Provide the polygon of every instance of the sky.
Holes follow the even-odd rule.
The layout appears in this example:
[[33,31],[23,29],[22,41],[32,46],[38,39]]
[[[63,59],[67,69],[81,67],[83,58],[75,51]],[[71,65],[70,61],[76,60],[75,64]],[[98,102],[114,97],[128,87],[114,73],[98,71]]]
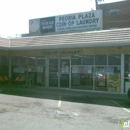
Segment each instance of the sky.
[[[4,37],[11,36],[16,36],[16,34],[24,34],[29,32],[29,19],[40,18],[46,17],[59,15],[66,14],[90,11],[92,7],[93,9],[95,8],[95,4],[94,0],[0,0],[0,35]],[[120,0],[105,0],[103,1],[107,3],[110,2],[122,1]]]

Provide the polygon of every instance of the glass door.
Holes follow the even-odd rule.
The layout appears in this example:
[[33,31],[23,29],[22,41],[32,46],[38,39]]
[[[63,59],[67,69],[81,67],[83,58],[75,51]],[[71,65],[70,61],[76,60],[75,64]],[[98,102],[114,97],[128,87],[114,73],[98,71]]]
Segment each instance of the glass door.
[[59,63],[58,58],[56,59],[57,58],[53,59],[49,59],[49,87],[58,87],[58,78],[59,74],[58,76],[59,72],[59,68],[58,70],[59,66],[59,65],[58,61]]
[[55,58],[50,58],[49,61],[49,87],[54,87],[65,88],[69,88],[70,84],[70,59],[66,57],[60,57]]
[[63,88],[69,88],[70,76],[70,59],[68,58],[60,58],[60,87]]

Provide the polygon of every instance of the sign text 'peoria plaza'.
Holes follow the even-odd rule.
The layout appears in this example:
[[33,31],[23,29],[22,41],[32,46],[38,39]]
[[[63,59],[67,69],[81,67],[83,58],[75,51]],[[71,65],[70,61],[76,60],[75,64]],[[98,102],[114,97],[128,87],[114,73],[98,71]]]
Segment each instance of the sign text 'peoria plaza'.
[[79,30],[83,29],[82,30],[86,29],[99,28],[101,29],[102,27],[102,11],[100,10],[96,10],[98,11],[93,11],[81,13],[72,14],[57,16],[56,19],[56,24],[55,22],[56,27],[56,31],[64,31],[75,30]]
[[[93,11],[78,13],[70,14],[55,16],[45,18],[33,19],[29,21],[30,33],[32,33],[40,32],[41,34],[45,33],[60,32],[82,30],[95,30],[102,29],[102,10],[95,10],[97,11]],[[34,31],[31,32],[31,31],[33,27],[36,31],[32,30]]]

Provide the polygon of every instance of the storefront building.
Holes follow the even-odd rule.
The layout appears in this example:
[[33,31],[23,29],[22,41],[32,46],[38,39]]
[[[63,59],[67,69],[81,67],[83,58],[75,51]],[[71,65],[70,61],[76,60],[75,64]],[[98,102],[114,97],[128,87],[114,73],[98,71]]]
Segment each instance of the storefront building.
[[27,76],[34,72],[35,76],[35,84],[38,86],[53,88],[72,89],[87,91],[96,91],[120,93],[126,93],[127,89],[130,85],[130,27],[125,29],[121,29],[105,31],[99,31],[71,33],[66,34],[48,35],[35,37],[8,39],[0,38],[0,76],[6,75],[13,80],[19,75]]
[[27,79],[29,75],[34,74],[34,81],[37,86],[52,88],[65,89],[69,89],[87,91],[96,91],[120,93],[124,94],[130,86],[130,28],[111,30],[107,30],[101,31],[102,27],[102,10],[97,10],[95,11],[72,14],[64,15],[53,17],[43,18],[31,20],[29,22],[29,30],[30,34],[25,37],[21,38],[16,38],[10,39],[0,38],[0,76],[7,76],[13,81],[19,76],[23,77]]

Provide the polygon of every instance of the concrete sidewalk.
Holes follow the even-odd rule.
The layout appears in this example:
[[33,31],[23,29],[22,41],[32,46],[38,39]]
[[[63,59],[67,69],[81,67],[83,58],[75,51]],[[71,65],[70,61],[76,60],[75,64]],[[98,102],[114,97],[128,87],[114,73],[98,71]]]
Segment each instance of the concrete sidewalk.
[[73,97],[97,97],[104,98],[119,99],[127,99],[127,95],[125,94],[116,93],[112,92],[114,93],[107,92],[103,91],[105,92],[96,92],[98,91],[94,92],[96,91],[91,92],[93,91],[81,90],[65,89],[51,88],[39,87],[39,86],[32,88],[26,88],[15,86],[9,86],[11,87],[7,86],[9,87],[1,87],[0,90],[1,93],[10,94],[14,92],[17,93],[18,91],[18,94],[25,93],[31,93],[32,95],[35,94],[39,94],[43,95],[41,94],[45,95],[43,94],[54,95],[62,96]]

